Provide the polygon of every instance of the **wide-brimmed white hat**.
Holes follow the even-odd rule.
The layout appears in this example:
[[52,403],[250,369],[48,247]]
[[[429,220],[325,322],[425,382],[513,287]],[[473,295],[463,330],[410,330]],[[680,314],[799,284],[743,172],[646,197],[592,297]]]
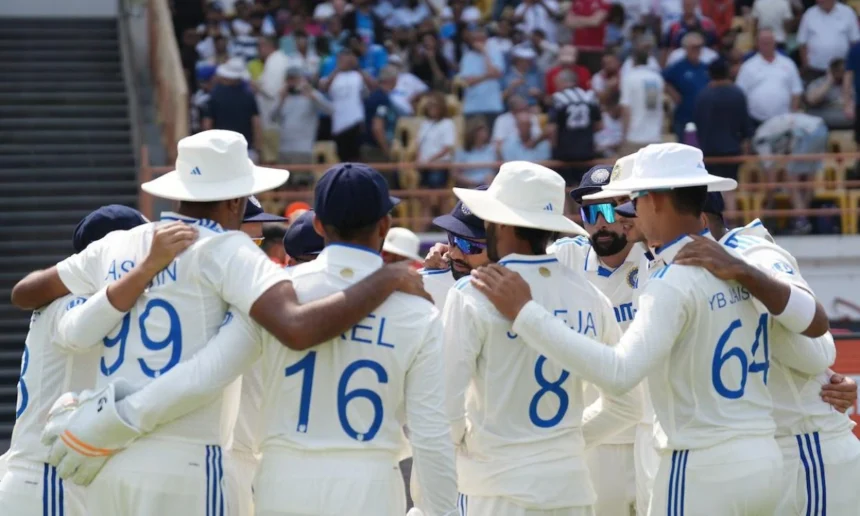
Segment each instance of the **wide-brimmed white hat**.
[[240,57],[229,58],[228,61],[220,65],[216,69],[216,76],[228,79],[241,79],[246,80],[250,78],[250,75],[245,64],[245,61]]
[[587,235],[584,229],[566,217],[564,211],[566,196],[564,179],[551,169],[526,161],[513,161],[502,164],[498,173],[487,190],[479,190],[460,188],[453,188],[454,193],[473,214],[485,221],[495,223],[557,232]]
[[709,191],[729,191],[738,187],[735,180],[712,175],[708,173],[703,162],[703,155],[700,149],[680,143],[662,143],[648,145],[637,153],[630,178],[624,180],[612,181],[602,189],[621,195],[637,192],[701,186],[707,186]]
[[603,186],[603,190],[596,193],[582,196],[583,200],[601,200],[615,198],[624,195],[610,190],[605,189],[616,182],[628,179],[632,177],[633,167],[637,153],[634,153],[617,159],[610,174],[609,183]]
[[396,227],[390,229],[384,241],[383,247],[383,251],[408,258],[417,261],[423,261],[423,258],[419,255],[420,245],[420,239],[415,233],[405,228]]
[[289,171],[255,166],[248,156],[247,143],[243,135],[232,131],[218,130],[209,130],[181,139],[178,144],[178,155],[174,170],[158,178],[141,185],[143,191],[160,198],[182,201],[205,202],[235,199],[274,189],[285,183],[289,177]]

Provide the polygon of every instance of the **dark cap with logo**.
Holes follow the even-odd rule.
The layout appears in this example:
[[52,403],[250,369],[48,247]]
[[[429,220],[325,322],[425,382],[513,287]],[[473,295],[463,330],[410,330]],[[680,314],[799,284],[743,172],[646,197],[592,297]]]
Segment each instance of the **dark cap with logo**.
[[268,222],[283,222],[289,219],[284,217],[266,213],[259,201],[256,197],[252,195],[248,198],[242,223],[250,223],[259,222],[263,223]]
[[291,257],[296,258],[303,256],[320,254],[324,247],[324,239],[314,230],[313,223],[315,213],[312,211],[306,211],[298,217],[292,223],[287,230],[283,239],[283,244],[285,252]]
[[[458,236],[470,239],[486,239],[484,221],[476,216],[459,200],[450,213],[433,218],[433,224],[442,229]],[[476,190],[487,190],[488,186],[483,185],[476,188]]]
[[583,176],[579,186],[570,192],[571,199],[581,204],[583,196],[600,192],[605,185],[609,183],[612,169],[612,165],[596,165],[587,171]]
[[111,232],[121,230],[128,230],[149,222],[140,212],[127,206],[112,204],[97,209],[86,216],[78,224],[73,235],[73,245],[75,252],[81,252],[91,243],[99,240]]
[[328,169],[316,184],[314,210],[323,223],[339,229],[355,229],[367,226],[376,222],[383,218],[401,201],[397,198],[390,196],[388,185],[384,177],[370,166],[360,163],[340,163]]
[[725,210],[725,203],[721,193],[719,192],[708,192],[703,209],[703,212],[713,214],[722,217]]

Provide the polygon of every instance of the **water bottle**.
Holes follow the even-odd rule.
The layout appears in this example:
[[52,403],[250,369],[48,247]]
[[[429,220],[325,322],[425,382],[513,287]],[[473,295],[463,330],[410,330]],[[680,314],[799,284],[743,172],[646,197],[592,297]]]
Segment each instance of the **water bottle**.
[[683,139],[682,143],[695,147],[699,148],[696,125],[692,122],[687,122],[684,129]]

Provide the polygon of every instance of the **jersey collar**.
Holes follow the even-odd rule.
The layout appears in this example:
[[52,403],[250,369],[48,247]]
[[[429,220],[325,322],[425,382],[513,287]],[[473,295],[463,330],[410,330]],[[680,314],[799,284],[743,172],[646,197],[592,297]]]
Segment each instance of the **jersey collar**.
[[517,254],[513,254],[510,254],[499,260],[498,264],[503,266],[516,265],[523,265],[527,266],[532,265],[544,265],[550,263],[554,263],[559,262],[555,256],[546,254],[540,255],[529,255]]
[[596,272],[598,276],[605,277],[611,276],[614,272],[628,263],[632,263],[634,266],[638,266],[641,262],[642,257],[648,250],[644,244],[640,243],[636,243],[631,248],[622,264],[618,267],[613,269],[604,265],[594,250],[593,245],[590,246],[585,259],[584,270],[588,272]]
[[733,247],[732,243],[736,240],[738,236],[753,236],[765,239],[773,243],[774,239],[767,229],[759,219],[755,219],[750,223],[745,226],[736,228],[726,233],[719,241],[720,244]]
[[[693,241],[688,235],[684,234],[667,244],[654,249],[654,254],[656,258],[661,260],[666,264],[671,264],[676,256],[684,246]],[[703,237],[716,241],[708,229],[706,229],[699,233]]]
[[345,271],[350,270],[359,271],[367,273],[373,272],[383,266],[383,262],[379,253],[367,247],[349,243],[331,243],[326,246],[315,261],[328,265],[341,268]]
[[199,219],[183,215],[173,212],[161,212],[160,216],[160,220],[165,222],[182,221],[192,225],[202,226],[216,232],[221,233],[225,232],[225,229],[218,223],[209,219]]

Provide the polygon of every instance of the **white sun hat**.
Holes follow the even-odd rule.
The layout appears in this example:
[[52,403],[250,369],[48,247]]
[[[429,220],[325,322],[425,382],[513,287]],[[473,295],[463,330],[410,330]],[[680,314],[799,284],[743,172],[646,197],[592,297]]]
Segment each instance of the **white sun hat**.
[[178,144],[178,154],[174,170],[162,176],[141,185],[143,191],[157,197],[180,201],[202,202],[226,200],[240,198],[274,189],[285,183],[289,177],[289,171],[255,166],[248,156],[247,143],[243,135],[232,131],[218,130],[209,130],[181,139]]
[[237,79],[248,80],[250,75],[246,66],[243,58],[239,57],[233,57],[216,68],[216,76],[228,79]]
[[664,190],[700,186],[707,186],[709,191],[715,192],[735,190],[738,184],[735,180],[712,175],[708,173],[703,162],[703,155],[700,149],[680,143],[661,143],[648,145],[637,153],[630,179],[612,181],[602,189],[621,195],[645,191]]
[[596,193],[583,196],[583,200],[602,200],[615,198],[624,195],[605,189],[617,181],[629,179],[632,175],[633,167],[637,153],[634,153],[617,159],[613,167],[608,184],[603,186],[604,190]]
[[405,228],[395,227],[390,229],[384,241],[383,247],[383,251],[417,261],[423,261],[423,258],[419,255],[420,245],[420,239],[416,234]]
[[500,224],[588,236],[586,231],[564,215],[564,209],[566,196],[564,179],[551,169],[526,161],[512,161],[503,164],[488,189],[481,190],[454,188],[454,193],[473,214],[484,221]]

